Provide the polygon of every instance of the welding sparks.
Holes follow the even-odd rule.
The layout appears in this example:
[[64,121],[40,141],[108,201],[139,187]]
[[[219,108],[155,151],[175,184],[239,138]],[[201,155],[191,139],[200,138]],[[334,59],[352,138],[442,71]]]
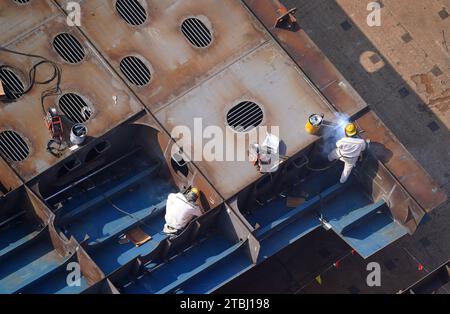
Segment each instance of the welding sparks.
[[335,148],[335,143],[341,138],[345,136],[345,132],[344,129],[346,125],[350,122],[350,118],[348,115],[341,113],[335,113],[335,118],[333,122],[324,123],[322,128],[323,144],[322,151],[322,155],[325,159],[331,151]]

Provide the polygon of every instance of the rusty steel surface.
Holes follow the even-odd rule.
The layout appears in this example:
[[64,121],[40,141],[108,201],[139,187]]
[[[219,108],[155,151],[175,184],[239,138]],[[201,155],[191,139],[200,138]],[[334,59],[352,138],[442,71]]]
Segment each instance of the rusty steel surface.
[[446,201],[447,197],[445,193],[431,177],[387,128],[373,112],[368,112],[356,121],[365,132],[361,135],[366,138],[370,138],[375,143],[384,145],[384,150],[389,152],[390,157],[386,158],[382,156],[378,156],[385,166],[420,205],[426,212],[430,211]]
[[[83,96],[88,102],[92,104],[93,114],[86,124],[90,137],[97,137],[139,112],[144,108],[130,93],[127,88],[115,74],[106,67],[103,61],[95,52],[90,45],[75,28],[69,28],[66,23],[66,18],[61,11],[60,14],[42,24],[36,29],[31,30],[7,45],[9,49],[43,56],[58,63],[62,69],[61,90],[65,93],[75,92]],[[44,115],[39,101],[41,92],[49,86],[36,85],[30,92],[13,102],[0,104],[0,131],[12,129],[22,135],[30,148],[30,156],[23,161],[10,163],[24,180],[28,180],[52,166],[60,160],[47,152],[46,147],[50,137],[49,133],[44,124]],[[84,47],[86,54],[85,59],[78,64],[69,64],[62,60],[51,45],[55,35],[66,32],[74,35]],[[26,76],[29,70],[37,59],[9,54],[2,51],[0,55],[1,64],[16,68],[19,75],[25,86],[27,81]],[[47,108],[57,104],[59,96],[47,97],[45,105]],[[43,79],[51,75],[49,68],[41,68],[42,72],[38,73],[39,79]],[[63,158],[71,154],[71,150],[65,150]],[[25,6],[22,11],[34,10]],[[6,39],[0,36],[2,46]],[[70,130],[66,129],[64,134],[69,135]],[[5,19],[14,19],[15,15]]]
[[[147,19],[142,25],[136,26],[128,25],[118,14],[113,1],[92,0],[83,2],[81,7],[83,20],[81,28],[103,55],[120,74],[119,64],[124,57],[132,55],[141,58],[150,70],[152,76],[150,82],[143,86],[130,85],[136,93],[152,111],[157,111],[176,98],[225,68],[269,39],[259,24],[254,22],[254,17],[242,7],[239,1],[216,1],[213,6],[209,0],[197,0],[193,1],[179,0],[160,1],[154,0],[141,2],[147,11]],[[213,38],[210,46],[205,48],[197,48],[190,44],[183,36],[180,30],[180,26],[184,19],[197,16],[210,30]],[[57,1],[64,7],[66,1]]]
[[[247,239],[253,262],[257,260],[259,242],[251,234],[254,230],[239,210],[236,199],[230,202],[234,207],[223,203],[246,190],[262,176],[249,161],[194,160],[187,164],[187,175],[180,174],[172,166],[171,148],[175,140],[169,136],[173,128],[184,125],[196,135],[208,126],[217,126],[227,136],[223,144],[235,147],[236,133],[227,127],[227,111],[242,101],[252,101],[259,105],[264,115],[261,125],[279,126],[284,156],[299,156],[321,137],[307,134],[303,125],[311,113],[323,113],[328,121],[336,119],[335,110],[354,117],[368,139],[384,147],[384,152],[372,151],[376,159],[354,172],[365,185],[375,201],[385,197],[395,219],[413,232],[426,212],[445,202],[446,196],[423,169],[376,116],[351,86],[301,29],[275,27],[275,20],[285,11],[278,1],[234,0],[217,1],[213,6],[208,0],[141,1],[147,13],[146,21],[141,26],[130,26],[118,14],[113,1],[81,1],[83,23],[80,28],[67,26],[65,13],[57,6],[66,7],[66,0],[31,1],[30,6],[19,7],[11,1],[0,4],[0,25],[17,25],[0,34],[0,44],[14,50],[41,55],[58,63],[62,69],[62,93],[77,92],[91,104],[94,112],[86,124],[90,138],[84,146],[75,151],[66,150],[61,158],[54,157],[45,150],[50,135],[44,124],[42,110],[39,100],[44,87],[39,85],[16,101],[0,104],[0,130],[14,130],[24,137],[30,149],[30,155],[23,162],[0,161],[0,182],[3,190],[19,189],[24,181],[33,211],[42,221],[59,258],[76,258],[81,264],[82,272],[91,286],[110,283],[83,249],[75,253],[80,245],[74,238],[68,239],[54,227],[56,215],[42,200],[55,189],[62,187],[102,166],[118,155],[124,155],[140,141],[139,146],[157,160],[163,162],[170,181],[180,189],[196,185],[202,192],[201,203],[205,210],[223,212],[232,235]],[[63,61],[52,46],[53,38],[63,31],[74,35],[85,49],[86,57],[80,64],[69,64]],[[180,26],[184,18],[200,18],[212,33],[212,44],[205,48],[194,48],[183,36]],[[120,61],[127,56],[138,56],[150,68],[151,80],[143,86],[132,85],[120,70]],[[26,57],[8,54],[1,51],[0,64],[15,67],[22,82],[26,83],[26,74],[35,60]],[[119,271],[125,273],[143,261],[149,261],[157,255],[166,256],[173,243],[166,239],[155,252],[132,260]],[[88,153],[102,140],[109,140],[113,151],[93,162],[86,161]],[[59,171],[71,158],[80,160],[82,166],[65,176],[57,177]],[[193,157],[202,156],[205,141],[198,146],[187,143],[182,148]],[[46,107],[57,105],[59,96],[46,99]],[[194,118],[202,118],[202,129],[196,130]],[[251,142],[246,136],[244,146],[248,147]],[[277,176],[278,181],[286,172],[280,171]],[[38,73],[41,80],[45,73]]]
[[[293,59],[336,109],[351,116],[356,114],[366,107],[364,101],[323,54],[301,28],[293,31],[273,27],[273,22],[278,17],[277,12],[284,6],[277,0],[269,1],[243,0],[246,4],[258,17]],[[356,121],[365,132],[363,136],[382,144],[392,153],[392,158],[382,162],[385,166],[419,204],[424,210],[429,211],[446,201],[447,195],[438,187],[436,183],[386,127],[374,112],[368,112]]]
[[[156,115],[158,124],[168,133],[177,125],[186,125],[193,131],[193,118],[203,117],[203,126],[216,125],[225,130],[227,111],[241,100],[252,100],[260,105],[264,113],[263,125],[280,125],[280,137],[286,146],[286,155],[292,155],[314,142],[318,137],[307,135],[299,127],[312,112],[324,112],[326,118],[332,120],[332,112],[322,96],[338,111],[353,115],[366,108],[366,104],[302,30],[277,28],[273,24],[283,11],[279,1],[233,1],[222,1],[214,6],[208,6],[206,1],[153,1],[143,2],[148,17],[141,26],[130,26],[118,15],[113,2],[95,1],[81,1],[83,21],[80,32],[74,27],[67,27],[65,15],[51,1],[20,7],[12,3],[3,4],[2,11],[12,13],[3,17],[1,23],[6,23],[16,15],[25,20],[19,27],[2,34],[0,39],[8,48],[42,55],[59,63],[63,70],[61,87],[64,92],[77,92],[93,104],[93,115],[86,123],[91,137],[98,137],[143,110],[143,105]],[[30,148],[30,155],[25,161],[9,163],[26,182],[60,161],[45,151],[49,135],[43,124],[43,113],[37,101],[43,88],[36,86],[32,91],[14,102],[0,105],[1,130],[12,129],[22,135]],[[376,135],[386,133],[383,143],[395,154],[385,165],[426,211],[442,203],[445,198],[427,174],[372,113],[364,115],[357,121],[366,132],[365,136],[381,141]],[[211,161],[194,162],[223,198],[229,198],[260,177],[250,163]],[[72,65],[62,61],[51,45],[53,37],[62,32],[72,33],[86,50],[86,58],[79,64]],[[187,17],[197,17],[207,25],[213,36],[211,46],[204,48],[193,47],[182,35],[179,24]],[[119,64],[122,58],[130,55],[142,57],[149,68],[152,76],[149,84],[139,87],[130,84],[121,72]],[[31,59],[0,52],[1,63],[16,67],[22,79],[32,63]],[[277,40],[277,45],[245,5],[250,9]],[[58,96],[47,100],[47,107],[58,101]],[[56,1],[63,8],[68,1]],[[26,20],[32,10],[39,12]],[[310,79],[322,94],[310,85]],[[63,158],[73,154],[67,150]],[[194,156],[192,147],[183,147],[190,150]],[[134,98],[130,89],[139,97]],[[224,15],[227,10],[233,14]]]
[[[215,188],[211,184],[197,169],[192,163],[187,163],[187,165],[189,172],[188,176],[186,177],[179,173],[169,166],[168,169],[176,185],[181,189],[182,189],[190,185],[195,186],[202,192],[202,196],[200,200],[202,207],[206,210],[213,208],[220,204],[225,200],[217,192]],[[164,132],[160,129],[156,121],[148,115],[146,115],[132,122],[135,124],[147,126],[158,131],[157,138],[157,142],[162,152],[167,165],[171,164],[172,157],[171,152],[171,147],[175,144],[172,138],[171,138]]]
[[21,181],[8,165],[4,160],[0,158],[0,188],[4,189],[4,191],[0,190],[0,195],[7,192],[8,191],[13,190],[19,187],[22,183]]
[[[320,94],[313,90],[296,66],[280,47],[275,44],[270,36],[240,1],[221,1],[212,6],[205,1],[174,1],[154,1],[141,2],[147,13],[147,20],[140,26],[131,26],[118,14],[113,2],[95,1],[84,1],[81,6],[83,19],[81,29],[116,71],[127,81],[120,69],[120,61],[127,56],[138,56],[148,67],[152,75],[150,82],[142,87],[128,84],[147,108],[154,113],[167,132],[180,125],[189,127],[193,131],[193,118],[203,117],[203,126],[216,125],[225,131],[227,111],[241,100],[252,100],[262,107],[265,117],[262,125],[280,125],[280,136],[286,146],[286,155],[292,154],[312,143],[317,137],[305,134],[301,129],[297,132],[291,132],[293,127],[303,123],[312,112],[323,112],[328,119],[332,120],[332,112],[327,106]],[[193,161],[224,198],[229,198],[261,176],[249,163],[241,162],[203,161]],[[196,17],[203,21],[211,31],[213,39],[211,45],[205,48],[194,48],[183,36],[180,30],[181,21],[189,17]],[[182,148],[190,151],[192,158],[195,153],[190,146]],[[64,8],[67,1],[57,1]],[[222,12],[231,12],[227,16]],[[281,99],[285,105],[280,106]]]
[[[226,116],[228,111],[235,105],[242,101],[250,100],[260,105],[265,116],[261,125],[274,126],[279,126],[279,136],[285,146],[285,155],[290,156],[314,142],[319,137],[304,133],[304,122],[312,112],[325,113],[325,119],[333,120],[334,116],[332,112],[322,100],[308,84],[289,57],[273,43],[267,43],[241,59],[217,75],[205,82],[157,113],[157,117],[168,130],[180,125],[184,125],[194,131],[194,118],[202,117],[203,128],[210,126],[218,126],[226,136],[230,148],[236,141],[236,132],[227,127]],[[240,161],[203,161],[193,161],[203,169],[205,174],[225,198],[229,198],[238,192],[261,176],[250,162]],[[202,155],[203,144],[193,147],[188,143],[183,149],[190,152],[193,157]],[[249,146],[250,135],[246,137],[245,147]],[[256,129],[249,133],[257,134]]]
[[297,28],[290,30],[274,27],[274,21],[278,18],[280,10],[285,7],[277,1],[268,1],[245,0],[243,1],[266,27],[284,49],[327,99],[338,110],[351,116],[364,109],[367,105],[340,73],[336,69],[334,66],[316,46],[302,29]]
[[[168,134],[176,125],[186,125],[193,131],[193,118],[203,117],[203,126],[216,125],[226,132],[235,133],[225,128],[227,111],[241,100],[252,100],[261,106],[264,114],[263,125],[280,125],[280,137],[286,146],[286,155],[292,155],[314,142],[317,138],[304,133],[302,128],[298,128],[312,112],[324,112],[327,119],[332,119],[332,112],[323,97],[338,111],[353,115],[366,108],[366,104],[301,29],[286,29],[274,27],[274,22],[283,11],[278,1],[244,1],[245,5],[236,1],[222,1],[216,6],[209,6],[200,1],[173,1],[143,3],[148,16],[142,25],[130,26],[118,15],[113,2],[93,1],[80,1],[83,15],[82,33],[66,26],[65,16],[50,2],[42,3],[38,10],[49,14],[46,20],[39,13],[32,17],[27,31],[20,29],[13,34],[7,33],[0,37],[2,43],[8,42],[8,48],[40,54],[61,64],[63,71],[61,88],[65,92],[77,92],[93,104],[93,114],[86,124],[92,137],[100,136],[140,111],[143,105],[153,113]],[[41,108],[35,101],[41,91],[39,86],[13,103],[2,104],[0,120],[2,129],[13,129],[21,134],[30,147],[30,156],[24,161],[10,163],[26,182],[59,161],[44,150],[49,136],[43,125]],[[385,144],[395,155],[385,164],[425,210],[433,208],[446,199],[429,177],[411,156],[386,130]],[[248,162],[195,161],[197,166],[224,198],[228,198],[261,177]],[[86,50],[86,59],[79,64],[72,65],[62,61],[51,45],[54,36],[61,32],[74,34]],[[211,45],[205,48],[194,48],[181,34],[180,25],[184,18],[196,16],[210,28],[213,39]],[[147,85],[138,87],[130,84],[121,72],[119,64],[122,58],[131,55],[142,57],[153,75]],[[380,132],[371,128],[385,128],[370,112],[358,121],[368,137],[375,139]],[[14,66],[24,75],[32,61],[26,58],[2,53],[2,63]],[[17,5],[7,4],[4,9],[15,16],[34,8],[25,6],[17,12]],[[251,10],[277,40],[281,47],[276,44],[245,6]],[[234,13],[226,17],[222,13],[227,10]],[[184,147],[194,156],[193,147]],[[68,1],[57,1],[63,8]],[[309,79],[322,94],[312,88]],[[58,101],[55,96],[47,105]],[[129,88],[135,92],[138,99],[130,93]],[[73,153],[66,151],[64,158]],[[285,105],[279,106],[282,98]]]
[[359,180],[360,184],[364,186],[366,191],[374,201],[385,200],[389,206],[392,217],[406,228],[410,234],[414,233],[425,214],[425,212],[415,200],[410,195],[382,163],[371,154],[367,156],[363,162],[355,170],[355,175]]
[[58,9],[51,0],[42,0],[38,1],[31,1],[25,6],[15,4],[13,1],[0,1],[0,44],[4,45],[9,43],[18,37],[34,29],[60,13]]

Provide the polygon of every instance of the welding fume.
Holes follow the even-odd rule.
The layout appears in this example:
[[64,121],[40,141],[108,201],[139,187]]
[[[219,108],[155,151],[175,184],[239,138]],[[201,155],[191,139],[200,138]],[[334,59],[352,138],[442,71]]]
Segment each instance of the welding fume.
[[[309,117],[304,129],[310,134],[318,134],[319,130],[323,140],[322,152],[330,162],[341,161],[344,163],[344,168],[340,178],[340,183],[345,183],[349,177],[354,167],[356,167],[358,161],[370,142],[370,140],[365,140],[359,137],[359,131],[356,123],[350,121],[350,117],[341,113],[336,113],[336,118],[334,122],[325,122],[323,114],[313,114]],[[331,164],[329,167],[323,168],[325,170],[331,168]]]

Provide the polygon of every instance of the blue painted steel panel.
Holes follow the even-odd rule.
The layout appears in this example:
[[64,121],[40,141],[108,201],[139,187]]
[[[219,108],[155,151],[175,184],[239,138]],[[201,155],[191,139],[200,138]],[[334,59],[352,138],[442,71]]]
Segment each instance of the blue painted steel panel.
[[[136,257],[142,255],[146,255],[153,251],[157,247],[159,243],[167,237],[161,230],[155,227],[160,227],[160,221],[155,221],[153,230],[149,230],[149,227],[141,225],[139,226],[143,231],[152,236],[152,239],[142,245],[137,247],[131,242],[121,244],[115,239],[106,242],[102,245],[96,247],[89,251],[90,256],[107,276]],[[146,222],[147,225],[152,222]]]
[[362,257],[367,258],[374,254],[380,250],[408,233],[406,229],[394,221],[385,213],[378,213],[371,216],[367,222],[356,226],[344,234],[340,234],[343,239],[359,253]]
[[283,228],[272,234],[268,237],[263,239],[261,243],[260,254],[258,261],[258,263],[268,258],[276,253],[285,247],[293,243],[302,237],[320,227],[321,227],[321,223],[318,216],[314,213],[310,213],[310,214],[303,216],[299,219],[292,222],[288,224]]
[[211,293],[248,270],[254,266],[245,251],[245,243],[236,250],[230,251],[232,252],[216,262],[213,266],[206,269],[178,287],[174,292],[180,294],[180,293],[197,294]]
[[167,262],[159,265],[134,283],[124,289],[125,293],[163,293],[175,289],[177,285],[183,283],[215,263],[232,251],[236,244],[232,243],[219,234],[215,234],[195,243],[188,249],[173,257]]
[[[86,190],[75,191],[74,197],[67,197],[72,193],[59,195],[52,202],[62,202],[62,207],[57,210],[56,226],[64,231],[68,237],[73,236],[80,242],[88,235],[86,250],[93,260],[107,276],[138,256],[150,254],[167,236],[161,232],[164,222],[166,195],[177,190],[173,184],[157,175],[158,164],[142,169],[136,169],[118,177],[111,176],[109,180]],[[305,180],[301,188],[306,200],[295,208],[286,207],[286,199],[280,198],[266,204],[245,215],[249,222],[261,226],[253,233],[260,243],[259,263],[321,226],[320,216],[331,225],[333,230],[364,257],[369,256],[405,234],[406,230],[392,220],[383,200],[374,204],[351,178],[346,184],[337,183],[342,166],[340,164],[326,171],[314,174]],[[247,241],[237,243],[224,236],[222,229],[213,227],[192,244],[186,243],[186,249],[177,253],[166,262],[152,261],[146,266],[147,272],[120,288],[124,293],[210,293],[254,266],[250,260]],[[68,258],[63,258],[56,253],[49,238],[48,230],[41,234],[27,226],[18,225],[18,228],[4,229],[0,235],[4,235],[0,253],[0,292],[47,293],[78,293],[89,287],[86,278],[82,277],[80,286],[68,287],[66,282]],[[153,238],[137,248],[132,242],[119,243],[118,236],[137,226]]]
[[[20,291],[21,293],[28,294],[75,294],[80,293],[88,287],[88,284],[85,277],[81,273],[80,282],[70,286],[67,283],[67,277],[69,273],[67,270],[67,262],[54,270],[44,277],[42,277],[30,284]],[[71,280],[75,278],[70,277]]]
[[[48,234],[44,234],[30,244],[0,260],[0,293],[12,293],[16,292],[42,277],[47,275],[64,263],[66,259],[59,255],[54,249],[52,245]],[[45,229],[44,232],[49,233]]]
[[[342,190],[344,186],[340,184],[337,184],[324,191],[318,195],[313,197],[306,201],[302,204],[294,209],[290,210],[283,215],[272,222],[257,230],[255,234],[258,239],[267,235],[267,234],[271,232],[275,232],[282,228],[284,225],[289,223],[296,219],[300,216],[312,210],[319,205],[321,199],[332,197]],[[289,208],[285,204],[285,200],[281,199],[281,200],[272,203],[258,210],[261,210],[282,213]],[[318,221],[318,217],[316,217],[317,222]]]
[[357,251],[362,257],[367,258],[407,233],[407,230],[400,225],[393,221],[389,214],[387,206],[384,200],[373,203],[361,192],[354,188],[348,190],[345,194],[336,198],[334,202],[326,205],[321,211],[326,221],[331,225],[333,230],[345,241]]
[[7,237],[3,238],[3,232],[0,236],[4,242],[3,248],[0,251],[0,259],[13,251],[26,244],[31,240],[38,235],[40,231],[39,230],[33,231],[29,233],[22,232],[22,230],[18,231],[19,230],[13,230],[19,232],[14,232],[14,235],[10,234]]

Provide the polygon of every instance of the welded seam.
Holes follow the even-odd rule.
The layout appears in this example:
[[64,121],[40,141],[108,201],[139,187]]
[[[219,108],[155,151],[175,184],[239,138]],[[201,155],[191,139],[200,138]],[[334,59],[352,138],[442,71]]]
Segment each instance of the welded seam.
[[155,115],[157,114],[164,109],[165,109],[171,105],[175,102],[191,92],[191,91],[196,89],[205,83],[218,76],[222,73],[227,70],[235,64],[237,63],[265,45],[270,45],[270,41],[269,39],[262,42],[245,53],[238,58],[234,60],[227,64],[224,64],[223,68],[207,77],[206,78],[179,95],[175,97],[175,98],[168,102],[160,108],[154,111]]
[[2,46],[6,47],[20,41],[24,38],[28,36],[30,34],[36,31],[43,25],[59,16],[59,13],[55,13],[49,17],[41,22],[41,23],[35,25],[35,27],[26,32],[20,34],[9,41],[4,43],[1,43]]

